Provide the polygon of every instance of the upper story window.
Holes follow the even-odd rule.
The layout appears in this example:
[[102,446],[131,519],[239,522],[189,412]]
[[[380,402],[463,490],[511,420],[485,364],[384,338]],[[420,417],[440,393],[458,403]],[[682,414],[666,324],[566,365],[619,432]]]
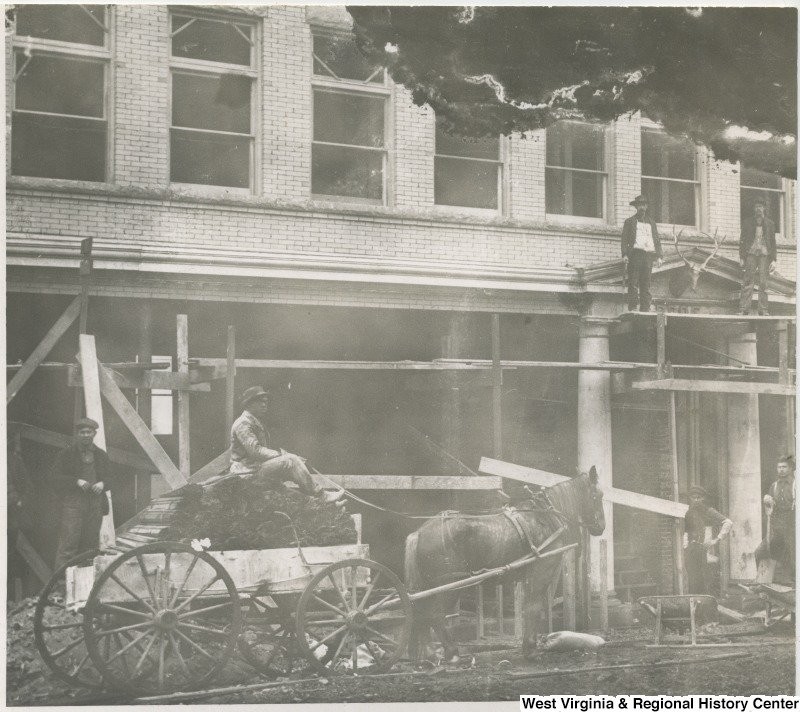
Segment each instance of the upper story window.
[[442,122],[437,118],[434,173],[434,200],[436,204],[443,205],[494,210],[499,210],[501,205],[502,163],[500,157],[500,137],[487,137],[477,138],[460,136],[447,132]]
[[607,174],[605,170],[605,131],[602,126],[566,121],[562,121],[549,126],[546,132],[546,173],[545,178],[546,210],[548,214],[576,216],[590,218],[604,218],[606,213]]
[[12,116],[11,174],[16,175],[102,182],[107,179],[107,145],[108,141],[107,90],[109,65],[108,12],[106,6],[60,5],[17,5],[14,44],[14,106]]
[[388,152],[386,121],[388,91],[385,86],[385,72],[383,68],[370,66],[359,52],[351,35],[333,34],[315,30],[313,37],[313,96],[312,195],[328,198],[385,204],[387,191],[386,183]]
[[741,199],[740,199],[741,221],[754,218],[754,205],[757,198],[763,199],[766,204],[766,216],[774,223],[776,233],[786,236],[785,204],[786,194],[784,180],[777,175],[742,166],[740,176]]
[[230,18],[185,15],[176,13],[171,15],[171,61],[172,103],[170,141],[170,178],[172,182],[249,189],[253,186],[255,127],[253,111],[256,72],[255,63],[255,25]]
[[657,222],[670,224],[696,226],[698,217],[699,193],[699,183],[696,170],[696,149],[693,143],[687,139],[676,138],[658,130],[642,129],[641,138],[641,182],[642,192],[648,199],[653,217]]

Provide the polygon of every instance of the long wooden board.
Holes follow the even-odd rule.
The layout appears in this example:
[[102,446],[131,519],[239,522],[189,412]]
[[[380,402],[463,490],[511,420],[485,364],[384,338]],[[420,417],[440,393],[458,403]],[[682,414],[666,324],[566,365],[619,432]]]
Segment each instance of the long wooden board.
[[[516,480],[543,487],[549,487],[569,479],[565,476],[484,457],[480,461],[479,471],[485,473]],[[683,518],[688,508],[685,504],[615,488],[608,488],[603,491],[605,496],[610,502],[676,518]]]
[[37,346],[11,380],[7,386],[7,404],[10,403],[38,366],[46,357],[61,337],[78,317],[81,309],[81,300],[80,296],[74,299]]
[[691,379],[666,378],[657,380],[639,381],[632,381],[631,390],[660,390],[743,394],[758,394],[792,396],[796,395],[796,388],[791,385],[759,382],[699,380]]
[[186,484],[186,480],[139,415],[102,365],[99,365],[99,374],[101,390],[103,395],[134,436],[153,463],[172,489],[176,489]]

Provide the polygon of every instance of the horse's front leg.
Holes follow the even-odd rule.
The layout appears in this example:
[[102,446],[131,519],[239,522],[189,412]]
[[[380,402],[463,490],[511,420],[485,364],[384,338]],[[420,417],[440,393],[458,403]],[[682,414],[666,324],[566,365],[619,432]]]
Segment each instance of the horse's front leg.
[[453,595],[441,594],[432,601],[430,624],[435,634],[443,646],[443,654],[445,663],[452,664],[457,663],[460,658],[458,646],[454,642],[446,624],[446,615],[457,598]]
[[523,606],[522,653],[526,656],[532,655],[536,652],[538,645],[538,635],[544,610],[544,602],[545,592],[535,585],[534,580],[530,579],[523,579]]

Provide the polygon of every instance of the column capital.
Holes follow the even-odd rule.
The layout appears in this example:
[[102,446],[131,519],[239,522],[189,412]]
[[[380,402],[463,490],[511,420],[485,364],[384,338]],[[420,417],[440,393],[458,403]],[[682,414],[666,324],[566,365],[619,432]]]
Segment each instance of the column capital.
[[612,325],[618,322],[616,318],[595,316],[581,316],[579,324],[579,338],[608,338],[610,335],[610,329]]

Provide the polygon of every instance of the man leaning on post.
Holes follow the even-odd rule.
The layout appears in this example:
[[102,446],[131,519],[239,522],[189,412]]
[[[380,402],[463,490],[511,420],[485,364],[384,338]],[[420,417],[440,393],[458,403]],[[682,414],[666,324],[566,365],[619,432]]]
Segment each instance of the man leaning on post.
[[62,506],[58,546],[55,565],[57,569],[79,554],[98,548],[102,517],[109,512],[108,498],[105,493],[109,489],[110,465],[106,452],[92,443],[99,427],[97,422],[89,418],[82,418],[75,423],[75,438],[73,444],[58,455],[52,474],[53,487],[60,497]]
[[766,217],[766,203],[761,197],[755,201],[753,217],[743,221],[740,243],[740,263],[744,271],[741,293],[740,310],[742,314],[749,314],[756,279],[758,279],[758,315],[768,316],[768,305],[767,282],[768,274],[775,269],[777,255],[775,235],[775,224]]
[[651,305],[650,280],[654,259],[660,266],[662,259],[662,249],[655,221],[648,211],[649,204],[645,195],[639,195],[629,204],[637,209],[635,214],[624,221],[621,244],[622,255],[627,268],[628,292],[628,311],[636,311],[637,307],[643,312],[649,312]]
[[[243,412],[234,423],[231,430],[231,450],[229,475],[245,478],[253,476],[265,478],[279,484],[289,480],[295,482],[304,494],[319,498],[324,502],[335,502],[342,497],[344,491],[326,492],[314,482],[303,459],[282,449],[273,449],[268,446],[268,436],[263,423],[268,411],[268,392],[258,385],[245,390],[242,397]],[[212,479],[203,484],[209,485]]]

